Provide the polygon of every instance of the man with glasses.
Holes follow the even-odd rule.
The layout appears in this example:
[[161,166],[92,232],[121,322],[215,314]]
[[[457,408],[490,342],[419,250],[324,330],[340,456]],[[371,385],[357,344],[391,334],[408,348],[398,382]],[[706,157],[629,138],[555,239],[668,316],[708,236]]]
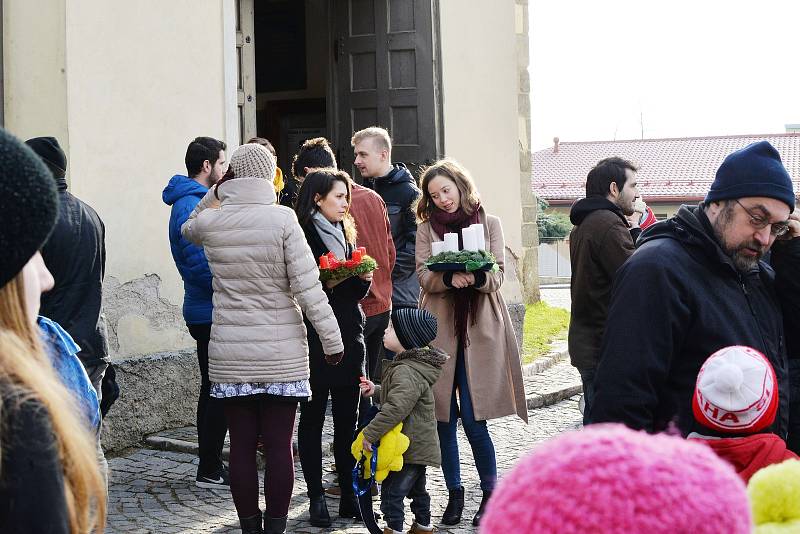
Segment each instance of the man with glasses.
[[[683,206],[674,217],[649,227],[638,240],[636,253],[617,271],[597,370],[594,402],[586,418],[588,423],[621,422],[631,427],[657,433],[673,423],[684,436],[696,429],[691,405],[696,377],[703,362],[718,349],[732,345],[747,345],[765,354],[772,364],[778,379],[779,409],[774,425],[766,430],[786,439],[789,413],[788,367],[781,299],[791,299],[793,291],[780,291],[792,278],[800,259],[800,220],[794,212],[795,198],[792,182],[775,148],[763,140],[726,156],[704,201],[695,207]],[[787,315],[786,329],[800,330],[799,314]],[[777,240],[771,254],[775,270],[761,260]]]

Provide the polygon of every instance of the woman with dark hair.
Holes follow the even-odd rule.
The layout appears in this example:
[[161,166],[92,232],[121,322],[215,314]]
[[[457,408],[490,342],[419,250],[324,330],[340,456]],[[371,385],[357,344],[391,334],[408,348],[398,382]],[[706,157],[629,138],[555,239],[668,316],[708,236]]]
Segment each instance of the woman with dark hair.
[[[292,441],[297,404],[310,398],[308,349],[303,319],[320,333],[314,350],[340,358],[343,347],[337,323],[320,284],[317,266],[293,211],[277,204],[272,180],[275,172],[275,160],[265,147],[255,144],[244,144],[233,153],[228,173],[206,194],[182,228],[183,236],[204,247],[213,276],[213,321],[209,351],[210,395],[224,400],[231,441],[230,468],[230,488],[244,534],[285,533],[294,480]],[[262,522],[259,501],[256,449],[259,433],[263,439],[266,467],[266,510]]]
[[[456,421],[460,417],[474,457],[483,497],[472,524],[477,526],[497,479],[495,449],[485,421],[517,413],[527,423],[527,412],[519,352],[509,313],[500,291],[504,278],[504,238],[500,220],[483,209],[474,182],[466,169],[453,160],[440,160],[426,169],[421,178],[422,195],[417,206],[418,227],[416,245],[416,265],[422,291],[420,308],[428,310],[438,318],[438,334],[432,345],[453,356],[445,363],[441,376],[434,387],[435,403],[444,477],[449,493],[449,501],[442,518],[442,524],[451,525],[460,522],[464,504],[464,489],[461,483]],[[461,230],[475,223],[483,224],[486,249],[494,255],[499,269],[495,272],[431,272],[424,263],[431,255],[431,242],[443,240],[445,233],[458,233],[461,243]]]
[[[298,430],[298,449],[310,500],[310,521],[313,526],[326,527],[331,524],[322,485],[322,461],[321,438],[328,398],[331,397],[334,429],[334,454],[341,492],[339,517],[360,517],[351,481],[351,473],[355,461],[350,451],[356,425],[360,395],[359,382],[365,372],[364,315],[358,302],[369,293],[372,277],[372,272],[339,280],[328,281],[323,285],[342,334],[345,354],[339,363],[324,357],[317,333],[311,324],[307,323],[311,376],[312,401],[302,405]],[[300,189],[296,206],[297,215],[315,258],[331,252],[339,259],[349,259],[355,247],[356,228],[348,209],[351,201],[351,182],[347,173],[330,168],[313,170],[306,177]]]

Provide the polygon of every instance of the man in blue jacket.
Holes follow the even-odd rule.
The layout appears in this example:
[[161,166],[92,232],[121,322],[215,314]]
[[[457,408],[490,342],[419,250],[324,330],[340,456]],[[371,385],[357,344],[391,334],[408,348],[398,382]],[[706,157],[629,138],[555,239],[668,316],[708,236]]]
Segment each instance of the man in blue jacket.
[[[633,428],[656,432],[665,430],[673,422],[684,436],[697,429],[692,410],[694,387],[700,367],[709,356],[721,348],[732,345],[749,345],[764,354],[773,366],[778,382],[779,406],[775,423],[768,430],[786,440],[789,420],[789,385],[787,351],[784,339],[784,318],[787,330],[798,330],[798,317],[783,314],[787,300],[797,296],[781,290],[783,279],[797,277],[797,262],[790,261],[800,243],[800,219],[794,212],[796,199],[791,179],[775,147],[762,140],[726,156],[704,201],[695,207],[683,206],[673,218],[651,225],[638,239],[635,252],[616,273],[595,381],[596,394],[586,420],[590,423],[621,422]],[[774,270],[762,258],[771,248]]]
[[188,146],[185,159],[188,176],[176,175],[171,178],[162,195],[163,202],[172,207],[169,224],[169,236],[172,255],[184,283],[183,315],[190,333],[197,343],[197,353],[201,376],[201,387],[197,409],[197,427],[199,450],[199,462],[195,485],[205,488],[229,489],[229,477],[221,455],[227,428],[222,400],[211,398],[209,394],[211,385],[208,374],[208,350],[212,319],[212,277],[203,248],[193,244],[181,236],[181,227],[211,186],[217,183],[226,172],[225,143],[209,137],[197,137]]

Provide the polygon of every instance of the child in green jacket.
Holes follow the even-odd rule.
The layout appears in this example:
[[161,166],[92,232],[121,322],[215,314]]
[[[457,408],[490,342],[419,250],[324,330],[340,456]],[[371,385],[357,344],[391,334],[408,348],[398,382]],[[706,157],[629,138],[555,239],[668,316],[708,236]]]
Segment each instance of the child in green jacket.
[[378,393],[380,400],[380,411],[364,430],[364,448],[369,451],[373,444],[399,423],[403,423],[402,431],[410,440],[409,447],[403,456],[403,470],[390,472],[381,487],[381,508],[387,525],[383,534],[402,533],[404,516],[404,498],[412,499],[411,509],[416,519],[409,533],[414,534],[432,532],[430,505],[430,497],[425,488],[427,466],[439,467],[441,463],[432,387],[441,374],[442,366],[449,357],[443,351],[427,346],[436,338],[437,326],[436,317],[427,311],[413,308],[393,310],[390,324],[384,336],[384,347],[397,353],[393,360],[384,362],[381,385],[376,387],[369,379],[361,383],[362,395],[369,396]]

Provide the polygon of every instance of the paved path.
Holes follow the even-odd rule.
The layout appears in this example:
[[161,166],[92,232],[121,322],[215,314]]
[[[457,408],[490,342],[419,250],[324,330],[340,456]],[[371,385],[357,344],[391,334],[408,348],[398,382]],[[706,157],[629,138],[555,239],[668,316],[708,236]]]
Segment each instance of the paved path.
[[[107,533],[239,533],[238,522],[229,493],[197,488],[194,484],[197,457],[187,453],[141,449],[136,449],[123,456],[110,459],[111,480],[109,495],[109,515]],[[553,405],[529,411],[530,422],[527,426],[515,416],[489,422],[497,451],[498,467],[501,474],[510,468],[518,458],[537,443],[562,432],[579,426],[581,417],[577,407],[577,395]],[[304,482],[298,461],[294,493],[290,510],[287,532],[303,534],[320,533],[367,533],[366,528],[353,520],[336,520],[331,529],[320,529],[309,526]],[[462,526],[440,528],[443,533],[471,533],[477,531],[470,522],[480,500],[477,472],[470,464],[471,454],[466,440],[460,431],[460,444],[465,460],[462,475],[467,492],[467,502]],[[432,511],[434,519],[439,518],[446,504],[447,494],[440,469],[430,469],[428,487],[432,497]],[[550,371],[563,377],[570,374],[561,362]],[[329,498],[329,508],[334,518],[338,502]],[[406,519],[411,520],[411,513],[407,510]]]
[[555,285],[553,286],[541,286],[540,289],[541,300],[554,307],[560,307],[571,311],[571,301],[569,285]]

